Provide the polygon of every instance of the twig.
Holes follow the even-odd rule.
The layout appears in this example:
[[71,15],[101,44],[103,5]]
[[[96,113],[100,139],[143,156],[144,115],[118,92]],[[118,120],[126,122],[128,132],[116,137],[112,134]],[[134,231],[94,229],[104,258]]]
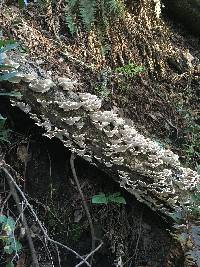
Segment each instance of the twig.
[[[24,212],[27,207],[26,205],[23,207],[21,208],[21,212],[15,220],[15,226],[17,223],[20,219],[20,217],[22,221],[23,220]],[[23,202],[20,204],[23,206]]]
[[57,245],[55,245],[57,253],[58,261],[59,267],[61,267],[61,264],[60,253]]
[[51,267],[55,267],[52,256],[50,249],[49,249],[47,240],[46,238],[44,244],[45,242],[45,244],[49,259],[50,259],[51,263]]
[[[85,259],[86,260],[90,258],[94,253],[100,249],[103,244],[103,242],[101,242],[99,246],[94,249],[94,250],[89,253]],[[78,267],[84,263],[83,261],[81,262],[74,267]]]
[[138,239],[137,240],[134,254],[135,258],[135,262],[136,261],[138,252],[138,248],[141,235],[142,229],[142,224],[143,212],[143,208],[141,213],[140,220],[139,224],[140,222],[139,227],[140,225],[139,230]]
[[11,190],[8,195],[1,206],[1,209],[0,214],[3,214],[3,210],[5,205],[11,196],[12,194]]
[[7,179],[10,189],[13,198],[16,204],[18,212],[22,215],[23,213],[22,223],[25,229],[27,239],[31,253],[33,262],[33,266],[35,267],[39,267],[39,263],[37,257],[37,256],[33,242],[26,218],[23,212],[22,208],[20,204],[20,199],[17,192],[15,187],[15,183],[12,181],[14,180],[10,174],[7,170],[6,168],[2,167],[3,170],[6,175]]
[[[84,195],[79,182],[76,172],[75,168],[74,163],[75,156],[74,153],[72,153],[70,159],[70,163],[72,171],[73,176],[77,186],[79,192],[81,197],[86,214],[89,222],[91,234],[92,242],[92,251],[96,250],[95,249],[95,236],[94,227],[92,221],[92,220],[89,209],[86,202]],[[92,262],[92,257],[91,259],[91,264]]]
[[29,138],[28,143],[26,149],[26,157],[24,163],[24,193],[26,190],[26,180],[27,166],[30,159],[29,156],[31,155],[28,154],[30,145],[30,140]]
[[47,232],[43,226],[37,215],[32,207],[26,198],[24,194],[18,185],[10,174],[4,166],[11,167],[10,166],[4,163],[4,165],[3,166],[2,162],[0,168],[4,171],[9,178],[9,181],[10,179],[12,185],[14,184],[15,187],[18,191],[24,200],[26,204],[30,210],[35,219],[43,233],[45,237],[48,241],[60,246],[66,249],[74,254],[80,259],[88,266],[91,267],[91,265],[81,256],[75,251],[67,246],[59,242],[52,239],[48,236]]

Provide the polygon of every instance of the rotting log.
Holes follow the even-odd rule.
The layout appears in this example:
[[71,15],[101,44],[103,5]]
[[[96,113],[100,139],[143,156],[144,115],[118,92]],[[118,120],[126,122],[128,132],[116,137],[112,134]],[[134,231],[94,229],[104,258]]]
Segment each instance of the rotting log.
[[[6,55],[5,59],[10,66],[19,64],[18,73],[10,81],[13,85],[13,89],[18,88],[21,94],[21,98],[12,100],[12,104],[18,107],[29,115],[37,124],[45,129],[45,136],[51,138],[55,137],[60,139],[66,147],[81,157],[98,167],[102,169],[117,181],[124,188],[132,194],[141,202],[147,204],[150,208],[161,212],[168,216],[183,207],[188,207],[191,200],[191,194],[196,191],[199,181],[199,176],[195,171],[181,166],[178,156],[171,151],[163,148],[156,142],[146,138],[137,131],[132,122],[128,122],[117,114],[114,110],[105,110],[102,106],[101,100],[95,95],[73,91],[74,86],[77,82],[64,77],[60,77],[54,80],[43,71],[43,76],[40,75],[36,65],[33,66],[29,64],[28,60],[12,54],[12,62]],[[6,90],[6,83],[4,87]]]

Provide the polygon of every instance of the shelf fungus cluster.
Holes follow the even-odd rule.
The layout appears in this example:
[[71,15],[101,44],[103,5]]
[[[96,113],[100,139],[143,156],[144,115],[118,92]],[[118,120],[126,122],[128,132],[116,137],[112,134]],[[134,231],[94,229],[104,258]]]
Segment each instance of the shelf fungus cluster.
[[22,98],[13,101],[13,105],[17,106],[29,115],[37,124],[45,129],[45,136],[51,138],[55,137],[60,139],[66,147],[88,161],[102,168],[121,184],[120,185],[130,192],[140,201],[144,202],[152,208],[168,214],[182,205],[189,205],[191,193],[197,191],[199,180],[198,174],[190,169],[181,166],[178,156],[168,149],[164,149],[156,142],[140,134],[136,128],[118,115],[114,110],[104,110],[100,99],[95,95],[85,92],[79,92],[73,88],[79,82],[71,80],[67,77],[60,77],[56,79],[46,76],[40,77],[38,70],[28,66],[28,62],[21,68],[19,62],[7,62],[19,71],[18,73],[9,80],[13,83],[21,82],[23,88],[22,93]]
[[[37,92],[43,93],[48,91],[49,89],[55,85],[52,79],[48,77],[49,78],[45,78],[40,75],[38,75],[38,71],[35,71],[33,67],[28,64],[26,58],[15,53],[10,53],[3,52],[5,53],[1,53],[2,63],[4,66],[4,73],[8,74],[7,79],[12,83],[17,83],[24,82],[28,83],[28,86],[32,91]],[[16,61],[10,59],[10,57],[15,57]],[[27,65],[27,70],[26,68]]]

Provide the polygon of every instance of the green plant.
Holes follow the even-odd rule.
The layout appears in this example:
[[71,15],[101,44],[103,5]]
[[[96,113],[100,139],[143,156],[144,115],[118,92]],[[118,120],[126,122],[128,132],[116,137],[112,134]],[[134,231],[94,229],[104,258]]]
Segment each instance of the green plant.
[[[22,247],[21,243],[17,240],[16,239],[14,234],[16,227],[16,223],[11,216],[0,215],[0,240],[2,241],[3,245],[3,249],[6,254],[10,255],[19,253],[21,251]],[[6,266],[14,266],[12,262],[8,262]]]
[[195,216],[199,216],[200,214],[200,191],[197,192],[191,195],[192,201],[192,205],[191,210],[193,215]]
[[18,46],[18,44],[13,40],[0,40],[0,81],[6,81],[15,76],[17,72],[15,67],[10,65],[6,63],[5,62],[6,52],[8,52],[12,50],[17,48]]
[[[12,50],[17,48],[18,46],[18,44],[13,40],[0,40],[0,82],[3,81],[7,81],[11,78],[15,76],[17,72],[15,69],[15,67],[8,65],[10,64],[5,63],[5,53]],[[9,130],[5,128],[6,117],[5,119],[0,113],[0,142],[9,142],[8,140],[8,136]],[[14,92],[0,92],[0,96],[19,97],[20,99],[21,95],[19,92],[18,92],[12,91]]]
[[74,34],[76,30],[77,26],[76,27],[79,17],[81,21],[86,29],[86,30],[90,30],[92,25],[98,21],[101,25],[107,26],[108,25],[110,20],[120,16],[123,14],[124,10],[124,5],[123,0],[67,0],[66,3],[67,9],[65,16],[66,22],[71,34]]
[[144,67],[135,65],[134,63],[128,62],[130,63],[123,65],[125,66],[115,68],[113,72],[114,72],[114,76],[116,77],[117,81],[117,87],[119,92],[122,93],[131,90],[132,86],[132,81],[131,79],[135,77],[141,73],[145,71]]
[[122,196],[121,196],[120,192],[115,192],[117,193],[109,194],[106,196],[105,193],[99,193],[98,195],[94,195],[92,198],[92,203],[95,204],[106,204],[111,203],[126,204],[126,201],[124,197]]
[[19,7],[22,8],[26,7],[28,5],[28,1],[26,0],[18,0]]
[[8,136],[9,130],[5,128],[5,126],[6,118],[4,118],[0,113],[0,143],[3,142],[9,142],[8,140]]
[[110,92],[106,86],[100,85],[98,86],[96,86],[95,89],[96,93],[101,97],[103,98],[107,98],[109,96]]
[[200,149],[199,151],[200,145],[200,135],[199,137],[200,129],[200,125],[196,122],[198,121],[200,117],[195,115],[190,111],[185,109],[178,109],[179,113],[181,114],[184,119],[185,123],[185,126],[183,130],[184,143],[183,146],[183,152],[185,155],[186,159],[186,163],[189,164],[189,163],[193,165],[193,167],[196,167],[196,170],[199,171],[198,159],[200,159]]
[[121,74],[128,78],[128,77],[132,77],[131,78],[135,76],[140,73],[144,72],[144,67],[140,66],[136,66],[136,65],[132,63],[128,63],[130,64],[127,64],[121,67],[119,67],[115,69],[115,73]]

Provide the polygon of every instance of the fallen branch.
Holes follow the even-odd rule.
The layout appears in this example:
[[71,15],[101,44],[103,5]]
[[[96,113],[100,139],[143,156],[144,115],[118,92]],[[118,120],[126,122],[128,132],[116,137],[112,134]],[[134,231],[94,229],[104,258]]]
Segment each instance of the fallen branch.
[[[94,227],[92,221],[92,220],[89,209],[84,196],[83,192],[81,188],[81,186],[78,179],[75,168],[74,163],[75,156],[74,153],[72,153],[70,159],[70,163],[72,171],[73,176],[77,186],[79,193],[81,197],[86,214],[89,222],[91,234],[92,242],[92,251],[96,250],[95,249],[95,236]],[[92,262],[92,257],[91,259],[91,264]]]

